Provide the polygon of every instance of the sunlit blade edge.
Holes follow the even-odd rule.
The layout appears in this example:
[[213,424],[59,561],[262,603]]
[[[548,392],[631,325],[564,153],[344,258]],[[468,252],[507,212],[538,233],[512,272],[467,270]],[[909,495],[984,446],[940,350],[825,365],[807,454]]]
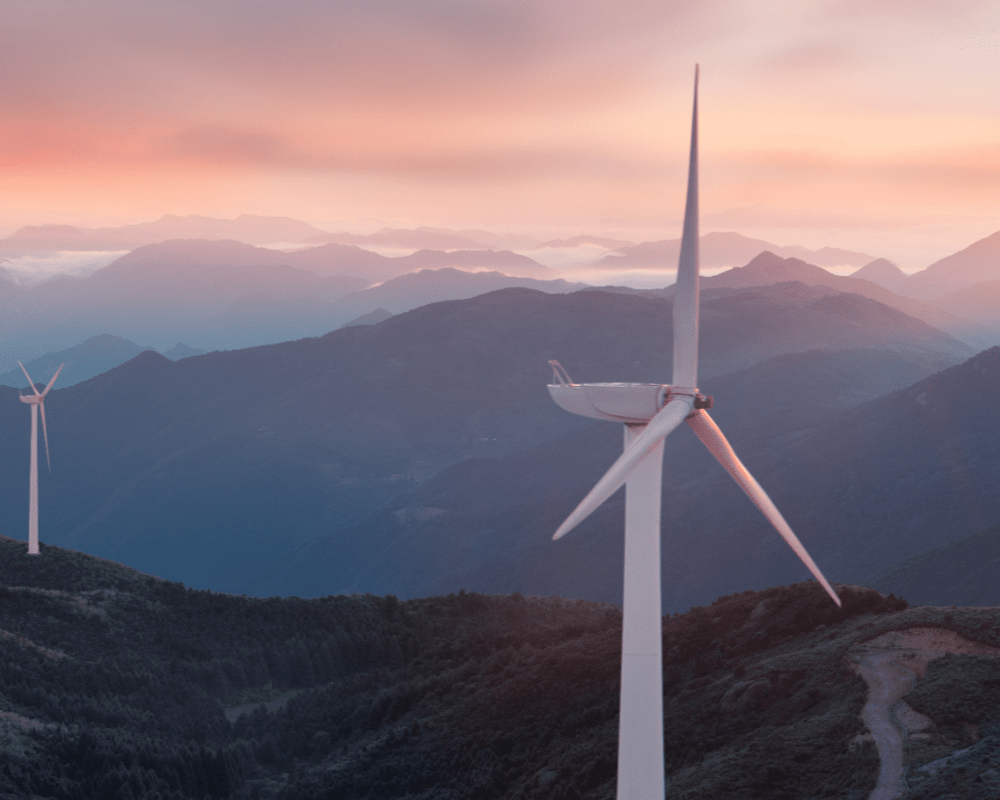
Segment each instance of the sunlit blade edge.
[[673,301],[673,321],[674,331],[672,384],[676,386],[697,387],[699,316],[699,219],[698,146],[698,85],[699,71],[696,64],[689,159],[688,183],[675,291]]
[[677,427],[690,412],[693,406],[693,399],[687,396],[670,401],[652,418],[640,435],[636,437],[628,447],[553,535],[553,539],[559,539],[579,524],[613,494],[625,484],[629,473],[649,452],[657,443]]
[[693,431],[781,535],[835,602],[840,606],[840,600],[820,570],[771,500],[739,459],[719,428],[705,410],[701,410],[687,420]]

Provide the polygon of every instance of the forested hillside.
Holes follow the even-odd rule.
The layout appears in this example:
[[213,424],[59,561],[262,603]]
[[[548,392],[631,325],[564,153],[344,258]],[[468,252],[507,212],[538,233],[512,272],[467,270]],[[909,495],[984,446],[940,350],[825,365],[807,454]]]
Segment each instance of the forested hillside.
[[[214,798],[296,800],[523,798],[613,798],[615,783],[621,615],[617,606],[550,597],[486,596],[467,592],[402,602],[393,597],[258,598],[197,591],[72,551],[44,546],[39,557],[27,558],[23,543],[0,538],[0,798],[176,800]],[[671,797],[733,800],[823,797],[863,800],[874,784],[878,760],[860,718],[866,688],[845,657],[853,644],[906,622],[906,602],[858,587],[839,587],[845,608],[837,609],[814,582],[725,597],[710,605],[664,619],[666,764]],[[967,691],[958,707],[932,692],[925,704],[943,718],[942,737],[961,743]],[[994,628],[968,623],[958,614],[948,623],[968,636],[995,638]]]
[[[22,543],[3,538],[0,542],[0,707],[2,720],[0,796],[68,798],[330,798],[611,797],[614,789],[621,615],[616,606],[560,599],[466,593],[401,602],[390,596],[263,599],[193,590],[75,552],[43,546],[41,556],[28,559]],[[667,766],[676,797],[702,796],[709,780],[714,798],[803,797],[802,786],[829,786],[835,797],[861,798],[873,779],[873,751],[851,743],[860,732],[864,685],[821,632],[806,645],[801,638],[822,623],[835,629],[906,605],[868,590],[844,588],[845,611],[838,610],[813,583],[739,595],[664,621],[667,703]],[[255,706],[275,698],[288,702],[271,713]]]

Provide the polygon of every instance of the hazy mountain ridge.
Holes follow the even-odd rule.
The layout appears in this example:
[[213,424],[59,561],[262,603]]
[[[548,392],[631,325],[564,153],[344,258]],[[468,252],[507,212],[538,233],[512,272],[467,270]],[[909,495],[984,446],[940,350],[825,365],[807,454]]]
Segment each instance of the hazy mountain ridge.
[[537,245],[534,249],[574,247],[592,245],[612,249],[617,249],[637,246],[636,242],[589,235],[584,234],[566,239],[560,239],[550,240]]
[[975,242],[960,251],[937,261],[908,279],[905,286],[906,293],[914,297],[931,299],[941,297],[963,288],[983,281],[1000,279],[1000,231]]
[[[827,247],[812,250],[799,246],[782,247],[766,241],[747,237],[734,232],[703,234],[699,240],[699,254],[702,267],[732,266],[746,263],[765,250],[785,258],[808,259],[810,263],[825,266],[853,265],[860,267],[876,258],[867,254]],[[630,247],[624,247],[596,262],[593,266],[612,269],[645,268],[672,269],[676,267],[680,249],[680,238],[653,242],[646,242]]]
[[887,259],[881,258],[867,264],[851,274],[850,277],[869,281],[879,285],[895,293],[899,293],[909,276],[905,273],[895,264]]
[[343,232],[312,236],[302,241],[311,244],[340,244],[344,245],[396,247],[402,249],[470,250],[485,247],[481,242],[449,233],[419,230],[383,229],[375,233],[366,235]]
[[356,325],[368,325],[377,324],[393,316],[390,312],[383,308],[379,308],[371,312],[362,315],[338,327],[344,328]]
[[[143,347],[132,342],[109,334],[101,334],[92,337],[75,346],[59,352],[47,353],[30,361],[22,362],[35,381],[46,385],[61,365],[65,364],[57,381],[61,389],[97,376],[134,358],[138,353],[155,349],[150,347]],[[27,381],[20,367],[15,367],[8,372],[0,375],[0,386],[27,387]],[[189,347],[181,342],[163,353],[171,361],[202,354],[206,351]]]
[[402,249],[521,249],[534,247],[538,242],[535,238],[509,234],[498,234],[483,230],[450,230],[423,226],[413,230],[384,228],[372,234],[328,233],[302,221],[285,217],[242,214],[234,219],[223,219],[196,215],[180,216],[168,214],[155,221],[111,227],[90,228],[56,224],[24,226],[0,241],[0,254],[12,256],[58,250],[131,250],[141,246],[176,239],[234,240],[253,245],[284,243],[361,245],[398,247]]
[[[1000,430],[991,411],[1000,399],[1000,348],[994,348],[905,389],[871,401],[800,435],[767,440],[764,436],[743,443],[739,452],[832,580],[862,581],[911,555],[974,532],[1000,519],[1000,502],[992,489],[1000,475],[995,467],[1000,460]],[[733,516],[746,502],[729,488],[723,476],[707,474],[708,464],[696,479],[669,493],[678,520],[693,519],[695,503],[705,510],[700,521],[711,534],[709,548],[720,554],[715,569],[722,570],[723,561],[736,566],[737,543],[764,534],[753,515]],[[760,579],[768,583],[797,565],[774,535],[768,534],[771,566],[763,569]],[[752,559],[762,566],[769,560],[761,549]],[[677,581],[689,580],[689,574],[676,573]],[[753,568],[744,558],[743,569]]]
[[[361,246],[419,250],[486,252],[597,245],[616,250],[592,266],[614,269],[674,268],[679,252],[679,239],[636,243],[589,234],[562,239],[542,241],[532,237],[514,234],[499,234],[479,229],[457,230],[423,226],[413,229],[384,228],[372,234],[325,233],[300,220],[244,214],[234,219],[219,219],[194,215],[183,217],[168,214],[154,222],[102,228],[83,228],[67,225],[24,226],[0,242],[0,254],[13,257],[62,250],[133,250],[142,246],[177,239],[235,240],[256,246],[298,242],[338,247]],[[874,274],[875,264],[882,277],[874,282],[918,299],[933,299],[980,282],[1000,278],[999,231],[907,277],[885,260],[859,252],[831,247],[811,249],[797,245],[781,246],[733,232],[713,232],[701,236],[700,247],[703,267],[742,265],[766,250],[786,258],[800,259],[823,267],[856,266],[859,279]],[[450,262],[441,266],[460,266]]]
[[[308,539],[361,520],[374,509],[460,460],[524,451],[588,424],[560,410],[548,397],[549,359],[557,356],[577,380],[648,380],[670,375],[670,304],[665,299],[594,292],[552,295],[526,289],[506,289],[471,299],[426,305],[371,326],[354,326],[311,339],[246,350],[212,353],[175,362],[149,352],[101,376],[51,394],[47,406],[54,472],[42,479],[42,538],[149,569],[197,585],[236,590],[271,577]],[[719,374],[783,352],[803,350],[834,336],[854,347],[904,347],[914,365],[949,356],[954,343],[942,334],[896,332],[875,314],[871,325],[833,313],[752,297],[730,322],[707,301],[702,354],[705,375]],[[26,529],[20,462],[0,463],[0,495],[7,502],[14,531]],[[13,453],[27,452],[27,424],[18,416],[0,420],[0,441]],[[775,340],[751,340],[742,331],[756,331],[766,323]],[[247,561],[235,564],[229,555],[238,546]],[[189,546],[201,553],[193,563],[182,554]],[[10,388],[8,403],[16,403],[16,391]]]
[[[861,295],[902,312],[942,330],[960,329],[964,323],[934,306],[901,296],[874,282],[853,276],[837,276],[821,268],[795,258],[784,259],[770,252],[762,252],[744,266],[732,269],[714,276],[707,276],[701,279],[701,285],[705,288],[729,287],[734,288],[747,288],[789,281],[800,281],[810,286],[828,287],[837,291]],[[672,290],[667,289],[668,296],[672,296]]]
[[[48,353],[25,364],[26,369],[36,383],[47,384],[61,364],[66,364],[59,376],[58,385],[64,388],[96,376],[132,359],[140,352],[154,348],[140,346],[127,340],[105,334],[89,338],[80,344],[66,350],[54,353]],[[20,368],[16,366],[11,371],[0,375],[0,385],[16,387],[27,387],[28,382]]]
[[[507,252],[478,251],[449,253],[424,251],[400,258],[389,258],[355,247],[328,245],[288,254],[232,241],[176,240],[141,247],[86,277],[60,276],[30,288],[0,281],[0,309],[6,312],[0,321],[0,335],[12,348],[16,343],[58,350],[87,337],[107,332],[129,339],[149,341],[165,349],[180,340],[192,342],[202,349],[245,347],[323,334],[359,315],[388,303],[393,311],[409,310],[419,304],[451,297],[464,297],[503,286],[528,284],[565,290],[561,280],[554,284],[532,283],[555,274],[528,258]],[[404,291],[367,307],[339,309],[329,304],[379,280],[385,281],[434,266],[457,265],[477,270],[493,265],[526,277],[464,278],[464,272],[450,271],[450,282],[439,276],[434,289],[413,284],[414,298],[406,299]]]
[[[391,591],[406,597],[438,593],[466,585],[487,592],[555,593],[611,602],[620,599],[623,563],[621,539],[624,515],[621,493],[613,497],[567,538],[553,544],[551,534],[622,450],[619,425],[591,423],[550,442],[500,458],[462,461],[444,470],[408,495],[404,493],[358,525],[328,532],[303,549],[257,591],[285,593],[298,584],[312,586],[320,592]],[[839,579],[834,563],[822,560],[832,545],[800,522],[815,488],[804,489],[794,513],[776,497],[792,493],[760,463],[759,451],[799,442],[816,426],[834,426],[851,408],[926,375],[934,367],[917,354],[908,366],[897,353],[867,351],[858,353],[792,352],[739,372],[702,380],[701,389],[716,398],[712,415],[832,580]],[[671,437],[664,464],[664,609],[681,611],[723,593],[801,578],[805,569],[684,426]],[[787,469],[798,463],[808,479],[822,450],[804,459],[781,455],[771,459]],[[846,565],[860,571],[865,562],[848,560]]]
[[1000,606],[1000,525],[994,525],[988,529],[947,543],[906,559],[873,577],[871,582],[889,591],[897,591],[919,603],[931,605]]
[[1000,278],[979,282],[937,298],[933,302],[938,306],[958,316],[995,329],[1000,329]]
[[251,244],[263,245],[278,242],[298,242],[322,232],[307,223],[289,218],[243,214],[234,219],[221,219],[196,215],[180,216],[167,214],[156,221],[112,227],[84,228],[65,225],[24,226],[5,239],[0,239],[0,254],[15,255],[56,250],[131,250],[140,246],[175,239],[232,239]]
[[540,291],[551,294],[564,294],[587,288],[586,284],[569,282],[562,279],[538,279],[513,276],[497,271],[468,272],[453,268],[443,267],[412,272],[345,296],[333,304],[332,311],[338,318],[366,312],[380,307],[398,314],[430,303],[469,298],[506,288],[516,287]]

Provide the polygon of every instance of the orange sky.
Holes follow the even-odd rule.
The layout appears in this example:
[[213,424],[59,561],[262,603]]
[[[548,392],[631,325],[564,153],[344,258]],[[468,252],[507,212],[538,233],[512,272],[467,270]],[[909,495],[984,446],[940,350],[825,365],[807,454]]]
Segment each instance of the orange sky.
[[702,64],[702,229],[736,231],[780,243],[860,249],[915,269],[1000,229],[1000,8],[994,0],[945,4],[928,0],[836,0],[809,2],[631,0],[627,4],[586,0],[238,0],[6,0],[0,7],[0,232],[47,222],[103,225],[147,221],[166,213],[232,217],[244,212],[298,217],[329,231],[427,224],[560,235],[588,232],[642,240],[679,236],[693,63]]

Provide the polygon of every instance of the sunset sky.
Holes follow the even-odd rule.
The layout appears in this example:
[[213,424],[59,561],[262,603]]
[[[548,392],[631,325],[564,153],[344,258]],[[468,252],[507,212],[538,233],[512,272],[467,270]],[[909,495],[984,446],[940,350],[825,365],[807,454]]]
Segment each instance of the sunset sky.
[[153,220],[166,213],[232,217],[244,213],[292,216],[331,231],[369,232],[383,226],[477,227],[549,237],[590,233],[642,240],[679,237],[693,64],[701,62],[702,231],[731,230],[783,244],[856,248],[917,269],[1000,229],[1000,8],[996,0],[847,0],[678,2],[674,0],[140,0],[5,0],[0,9],[0,234],[26,224],[112,225]]

